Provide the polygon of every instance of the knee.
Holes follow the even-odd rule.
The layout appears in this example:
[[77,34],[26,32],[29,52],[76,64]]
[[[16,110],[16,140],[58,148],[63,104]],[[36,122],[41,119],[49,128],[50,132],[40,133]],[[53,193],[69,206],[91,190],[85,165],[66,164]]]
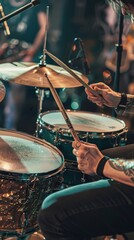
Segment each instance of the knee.
[[38,217],[38,222],[40,226],[45,226],[48,222],[52,224],[56,222],[57,216],[59,216],[59,212],[60,214],[62,212],[61,207],[62,209],[62,204],[59,202],[61,202],[60,198],[60,194],[57,192],[58,193],[54,193],[48,196],[44,201],[39,212]]

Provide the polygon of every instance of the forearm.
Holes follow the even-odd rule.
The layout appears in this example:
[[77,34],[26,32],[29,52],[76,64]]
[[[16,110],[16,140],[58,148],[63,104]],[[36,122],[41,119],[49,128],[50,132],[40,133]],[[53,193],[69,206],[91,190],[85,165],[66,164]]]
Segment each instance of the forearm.
[[132,186],[134,186],[134,159],[130,160],[118,159],[109,159],[106,163],[103,172],[104,176],[105,176],[109,178],[113,179],[122,183]]

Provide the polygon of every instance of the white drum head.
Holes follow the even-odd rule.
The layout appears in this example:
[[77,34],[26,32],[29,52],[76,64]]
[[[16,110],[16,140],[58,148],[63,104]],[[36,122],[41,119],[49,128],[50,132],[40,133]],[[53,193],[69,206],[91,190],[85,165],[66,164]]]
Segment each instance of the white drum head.
[[[67,114],[73,126],[76,131],[88,132],[103,133],[107,133],[116,132],[120,131],[125,128],[125,123],[121,120],[105,115],[101,114],[97,114],[89,112],[75,111],[67,111]],[[62,112],[57,111],[55,112],[48,112],[41,115],[41,123],[45,124],[50,125],[58,129],[68,129],[68,127],[61,113]]]
[[46,174],[55,170],[55,171],[61,167],[63,163],[63,157],[59,150],[57,148],[50,144],[44,141],[31,136],[27,134],[23,134],[19,132],[11,131],[7,131],[1,130],[0,133],[0,171],[5,171],[15,173],[22,173],[31,174],[38,173],[36,174],[42,173]]

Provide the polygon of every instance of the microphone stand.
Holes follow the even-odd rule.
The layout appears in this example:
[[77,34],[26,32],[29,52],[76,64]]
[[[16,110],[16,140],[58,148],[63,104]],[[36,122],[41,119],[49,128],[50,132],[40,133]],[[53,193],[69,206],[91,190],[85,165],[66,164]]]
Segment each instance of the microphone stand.
[[13,12],[7,15],[0,19],[0,23],[2,23],[12,17],[29,8],[37,5],[40,4],[40,0],[32,0],[32,1],[24,6]]
[[115,91],[119,91],[119,87],[120,73],[120,69],[121,63],[122,53],[123,47],[122,42],[123,26],[124,15],[120,12],[119,27],[119,35],[118,44],[116,44],[117,57],[116,68],[114,83],[114,89]]
[[[122,53],[123,47],[122,42],[123,26],[124,16],[120,10],[119,26],[119,33],[118,44],[114,45],[116,46],[117,55],[116,66],[116,70],[115,74],[114,83],[113,89],[117,92],[119,91],[119,87],[120,75],[120,69],[121,63]],[[116,114],[114,110],[113,112],[113,116],[116,116]]]

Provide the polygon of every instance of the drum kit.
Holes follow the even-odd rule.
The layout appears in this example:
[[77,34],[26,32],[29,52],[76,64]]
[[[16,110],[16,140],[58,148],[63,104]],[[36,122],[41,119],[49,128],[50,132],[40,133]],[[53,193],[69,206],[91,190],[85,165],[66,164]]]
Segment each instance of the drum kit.
[[[70,186],[93,180],[90,177],[86,179],[83,175],[77,168],[76,158],[72,155],[72,141],[77,140],[94,143],[101,149],[117,146],[121,144],[125,144],[126,138],[126,127],[124,121],[102,114],[95,114],[89,112],[66,110],[62,104],[55,89],[58,88],[72,88],[82,86],[89,88],[87,77],[80,73],[71,69],[45,49],[44,48],[41,64],[21,62],[0,63],[0,78],[2,81],[35,87],[42,91],[46,88],[50,88],[54,98],[59,108],[59,111],[52,111],[42,112],[42,104],[43,98],[39,96],[39,108],[37,121],[36,136],[32,136],[28,134],[12,130],[0,129],[0,183],[1,187],[0,196],[0,239],[11,239],[14,237],[20,240],[44,239],[40,232],[37,232],[39,228],[37,221],[38,212],[45,197],[51,193]],[[47,65],[44,61],[46,53],[60,66],[54,65]],[[1,88],[4,93],[3,88]]]
[[[58,148],[53,143],[53,145],[41,137],[36,137],[12,130],[0,130],[1,141],[0,146],[1,159],[0,176],[1,192],[0,197],[1,201],[0,216],[0,229],[1,239],[10,238],[17,235],[17,239],[27,239],[28,236],[34,233],[38,230],[37,215],[43,200],[47,195],[62,188],[63,188],[63,173],[65,170],[65,165],[64,156]],[[0,78],[4,81],[8,81],[19,84],[42,88],[49,87],[45,79],[44,75],[47,74],[53,83],[55,88],[58,88],[79,86],[80,84],[63,69],[57,66],[38,66],[32,63],[20,63],[15,62],[11,63],[2,63],[0,66]],[[87,83],[86,77],[78,73],[81,78]],[[39,126],[39,121],[37,125]],[[38,129],[37,131],[39,135]]]
[[[75,132],[78,139],[87,142],[95,143],[101,149],[117,146],[124,142],[125,144],[126,128],[125,123],[121,120],[113,118],[103,114],[95,114],[91,112],[73,111],[71,110],[65,111],[69,119],[73,126],[73,135],[61,110],[57,111],[40,112],[37,121],[36,137],[11,130],[0,130],[0,137],[1,135],[0,146],[1,161],[0,174],[1,192],[0,197],[1,201],[0,216],[0,228],[1,238],[16,236],[20,239],[25,239],[38,230],[37,215],[43,200],[48,194],[66,187],[82,183],[84,179],[77,167],[77,163],[75,158],[72,153],[72,143]],[[15,62],[0,64],[0,78],[4,81],[8,81],[19,84],[41,88],[50,88],[45,76],[47,75],[54,88],[64,88],[81,86],[81,83],[67,72],[64,68],[50,65],[42,66],[32,63]],[[80,78],[84,85],[88,83],[88,79],[80,73],[72,71]],[[89,178],[84,181],[91,181]]]

